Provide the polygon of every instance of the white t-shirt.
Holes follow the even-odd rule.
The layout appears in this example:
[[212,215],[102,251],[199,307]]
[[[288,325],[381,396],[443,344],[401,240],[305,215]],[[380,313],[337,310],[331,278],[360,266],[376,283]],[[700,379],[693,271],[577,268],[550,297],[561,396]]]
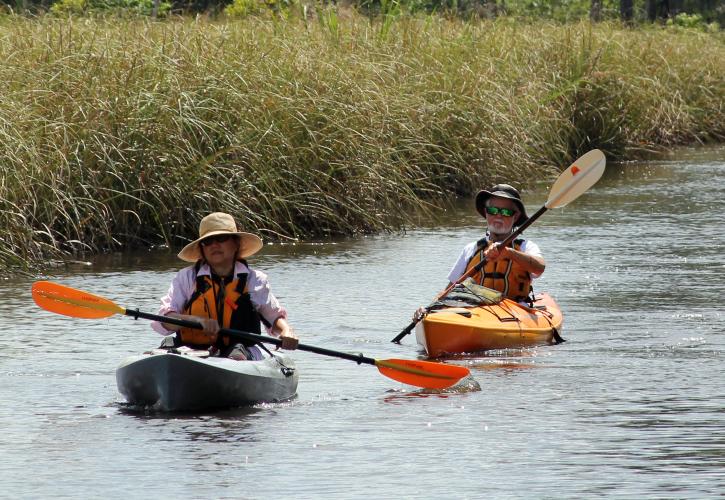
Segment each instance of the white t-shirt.
[[[450,272],[449,271],[448,279],[450,283],[455,283],[465,272],[468,263],[476,251],[478,241],[474,241],[464,247],[457,260]],[[539,246],[530,240],[524,240],[521,246],[520,251],[529,255],[543,258]],[[538,278],[541,275],[531,274],[532,279]]]

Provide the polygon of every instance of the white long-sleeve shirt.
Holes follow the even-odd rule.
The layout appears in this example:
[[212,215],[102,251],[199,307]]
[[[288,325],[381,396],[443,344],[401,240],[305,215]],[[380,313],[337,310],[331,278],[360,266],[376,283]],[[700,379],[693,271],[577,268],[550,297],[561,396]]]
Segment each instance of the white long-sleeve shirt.
[[[247,286],[252,304],[256,310],[266,321],[270,326],[279,318],[287,318],[287,311],[279,302],[272,292],[266,274],[252,269],[237,260],[234,270],[234,276],[243,273],[247,273]],[[171,312],[184,314],[183,309],[195,290],[196,282],[194,264],[179,271],[172,281],[167,293],[161,300],[161,305],[158,314],[163,316]],[[171,333],[159,322],[152,322],[152,328],[160,334],[167,335]],[[211,276],[211,270],[209,264],[204,264],[199,268],[198,276]],[[267,332],[277,337],[279,335],[272,331],[271,327],[267,327]]]

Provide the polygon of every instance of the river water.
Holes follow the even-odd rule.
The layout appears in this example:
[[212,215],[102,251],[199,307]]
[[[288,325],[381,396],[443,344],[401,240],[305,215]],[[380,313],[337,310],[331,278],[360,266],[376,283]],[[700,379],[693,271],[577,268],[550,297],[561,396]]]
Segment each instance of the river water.
[[[564,344],[475,355],[447,361],[470,367],[473,381],[445,392],[418,390],[386,378],[373,367],[303,352],[293,353],[301,376],[298,397],[291,402],[197,415],[161,415],[130,412],[117,392],[114,372],[121,359],[156,345],[159,339],[146,322],[118,316],[103,321],[61,317],[36,308],[30,296],[31,279],[7,279],[0,284],[0,313],[6,326],[0,342],[0,498],[584,498],[705,498],[725,492],[725,329],[719,301],[725,293],[725,221],[725,148],[682,150],[673,156],[652,162],[609,165],[602,180],[569,207],[548,211],[526,234],[543,248],[549,266],[535,288],[552,293],[565,313]],[[251,263],[270,274],[274,291],[289,310],[290,319],[304,343],[386,359],[423,357],[411,335],[400,346],[388,342],[409,322],[412,312],[445,285],[447,272],[464,244],[480,237],[481,223],[470,201],[448,211],[435,225],[398,234],[329,243],[267,246]],[[154,311],[173,274],[184,264],[165,252],[96,258],[91,266],[72,266],[48,277],[52,280],[111,298],[120,305]],[[525,194],[530,213],[546,200],[548,186],[543,183]]]

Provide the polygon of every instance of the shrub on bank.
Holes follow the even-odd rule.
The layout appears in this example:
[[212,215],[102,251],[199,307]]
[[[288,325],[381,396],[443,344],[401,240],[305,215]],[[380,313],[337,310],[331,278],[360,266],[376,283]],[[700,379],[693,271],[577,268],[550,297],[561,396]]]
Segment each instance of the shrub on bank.
[[[63,16],[68,15],[79,15],[100,14],[104,15],[117,14],[128,14],[136,16],[151,16],[154,12],[154,0],[57,0],[51,5],[50,10],[51,14]],[[171,3],[167,1],[160,1],[158,5],[156,16],[163,17],[171,10]]]

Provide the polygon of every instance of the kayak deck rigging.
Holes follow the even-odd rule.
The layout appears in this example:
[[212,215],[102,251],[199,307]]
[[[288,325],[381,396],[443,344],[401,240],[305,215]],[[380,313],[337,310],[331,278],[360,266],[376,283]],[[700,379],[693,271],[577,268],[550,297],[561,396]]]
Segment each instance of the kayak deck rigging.
[[497,298],[491,295],[483,300],[480,294],[471,293],[468,286],[458,286],[455,291],[432,305],[428,313],[416,326],[416,339],[430,357],[438,357],[450,354],[498,349],[517,348],[541,344],[553,344],[561,341],[559,334],[563,320],[561,310],[552,297],[545,293],[536,295],[530,305],[520,303],[509,299]]

